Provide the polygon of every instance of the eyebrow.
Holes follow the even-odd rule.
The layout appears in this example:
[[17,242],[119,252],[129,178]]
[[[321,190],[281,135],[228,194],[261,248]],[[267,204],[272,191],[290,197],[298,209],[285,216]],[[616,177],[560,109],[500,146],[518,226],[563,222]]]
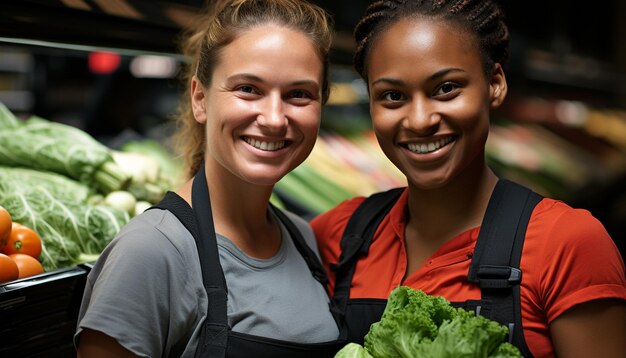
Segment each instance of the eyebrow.
[[[442,77],[450,73],[455,72],[464,72],[466,71],[460,68],[452,67],[450,68],[445,68],[438,71],[429,76],[427,80],[430,81],[434,79]],[[372,82],[372,86],[378,83],[386,83],[394,85],[400,85],[404,83],[404,81],[399,79],[392,78],[386,77],[382,77]]]
[[[239,73],[241,74],[236,74],[227,78],[227,81],[240,80],[246,80],[256,82],[267,82],[260,77],[253,74],[247,73]],[[318,87],[320,86],[319,82],[314,80],[303,79],[305,80],[299,80],[289,83],[289,85],[294,86],[312,85]]]

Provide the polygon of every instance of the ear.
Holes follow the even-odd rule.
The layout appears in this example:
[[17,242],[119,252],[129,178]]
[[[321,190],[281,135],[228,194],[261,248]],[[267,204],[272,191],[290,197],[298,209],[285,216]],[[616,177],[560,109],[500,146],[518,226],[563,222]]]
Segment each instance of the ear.
[[490,79],[490,94],[490,103],[491,109],[495,109],[499,107],[503,102],[506,97],[508,89],[507,88],[507,84],[504,72],[500,64],[496,63],[492,72]]
[[205,89],[203,85],[196,76],[193,76],[191,83],[191,94],[192,110],[195,118],[197,122],[202,123],[206,123],[207,119],[206,112],[206,96]]

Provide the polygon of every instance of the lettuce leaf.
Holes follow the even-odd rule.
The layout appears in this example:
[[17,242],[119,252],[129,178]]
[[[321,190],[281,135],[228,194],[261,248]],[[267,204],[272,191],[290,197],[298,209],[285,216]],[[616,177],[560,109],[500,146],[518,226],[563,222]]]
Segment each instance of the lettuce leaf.
[[[428,295],[422,291],[400,286],[391,292],[387,305],[380,321],[373,324],[365,337],[364,350],[374,358],[427,358],[490,357],[494,358],[521,357],[519,350],[507,342],[508,328],[494,321],[453,306],[442,297]],[[352,343],[348,352],[359,352],[358,346]],[[348,354],[342,357],[353,357]]]
[[373,358],[364,347],[356,343],[349,343],[340,350],[335,356],[335,358]]

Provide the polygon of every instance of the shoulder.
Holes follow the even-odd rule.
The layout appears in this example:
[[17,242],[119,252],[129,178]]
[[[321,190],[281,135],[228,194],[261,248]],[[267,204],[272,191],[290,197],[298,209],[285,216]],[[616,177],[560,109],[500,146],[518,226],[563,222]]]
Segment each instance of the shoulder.
[[549,242],[558,243],[557,241],[566,242],[569,244],[577,243],[582,244],[587,241],[594,242],[608,241],[612,242],[611,238],[601,222],[597,219],[587,210],[574,208],[561,201],[547,198],[544,198],[536,207],[532,214],[528,229],[538,234],[542,233],[553,238],[559,238],[559,240],[549,240]]
[[[398,224],[405,219],[403,218],[408,196],[408,191],[406,187],[398,187],[383,191],[374,193],[368,197],[359,196],[342,202],[332,209],[314,218],[311,222],[311,224],[319,241],[331,239],[336,239],[342,236],[346,226],[353,215],[366,200],[368,201],[367,210],[359,213],[379,214],[384,213],[381,208],[390,209],[385,213],[385,217],[382,222],[383,226],[391,220],[393,225]],[[357,218],[361,219],[362,215]]]
[[142,257],[149,259],[153,259],[164,256],[177,255],[185,257],[196,252],[195,247],[195,242],[191,234],[179,220],[170,211],[159,209],[151,209],[133,218],[120,232],[110,245],[112,250],[121,250],[142,253]]
[[346,200],[340,203],[335,207],[315,217],[310,223],[318,239],[340,236],[343,232],[345,226],[354,212],[358,207],[366,198],[361,196]]
[[587,210],[574,208],[560,201],[551,199],[543,199],[534,210],[528,226],[522,259],[528,272],[533,272],[534,292],[542,299],[549,321],[576,304],[599,298],[626,298],[626,283],[624,263],[618,249],[600,221]]
[[89,275],[91,280],[101,280],[116,277],[108,284],[138,284],[151,283],[161,286],[168,283],[159,281],[164,277],[182,276],[186,277],[186,272],[193,272],[193,265],[198,261],[195,241],[189,232],[179,220],[167,210],[151,209],[133,218],[120,232],[117,236],[105,249],[100,256]]
[[162,339],[167,336],[167,341],[175,342],[189,335],[197,321],[202,308],[200,304],[205,299],[198,257],[193,238],[180,221],[169,211],[158,209],[151,209],[132,219],[103,252],[89,274],[78,323],[79,331],[86,328],[100,331],[116,339],[121,345],[134,352],[151,356],[160,354],[168,343]]

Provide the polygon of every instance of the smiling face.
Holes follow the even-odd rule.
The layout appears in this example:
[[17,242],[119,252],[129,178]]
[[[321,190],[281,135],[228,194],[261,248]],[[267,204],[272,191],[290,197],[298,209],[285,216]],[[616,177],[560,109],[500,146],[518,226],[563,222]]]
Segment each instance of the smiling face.
[[374,127],[380,146],[387,156],[406,176],[410,184],[421,189],[432,189],[444,186],[465,173],[484,169],[484,148],[489,128],[489,110],[500,105],[506,94],[506,82],[500,65],[496,65],[492,75],[486,78],[477,44],[474,38],[464,33],[463,29],[446,22],[417,18],[400,20],[379,35],[370,51],[367,64],[368,82],[370,94],[370,109]]
[[209,173],[227,173],[247,182],[258,185],[272,185],[307,158],[313,147],[319,130],[321,111],[321,95],[323,64],[310,39],[301,32],[277,25],[263,25],[246,31],[222,49],[210,83],[205,86],[196,79],[192,80],[192,107],[197,121],[206,124],[206,163],[209,167]]

